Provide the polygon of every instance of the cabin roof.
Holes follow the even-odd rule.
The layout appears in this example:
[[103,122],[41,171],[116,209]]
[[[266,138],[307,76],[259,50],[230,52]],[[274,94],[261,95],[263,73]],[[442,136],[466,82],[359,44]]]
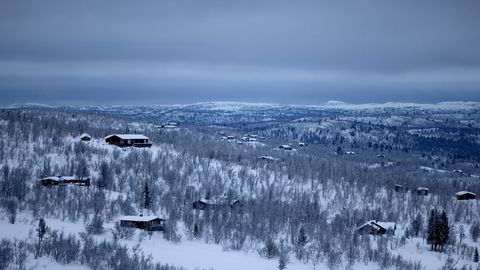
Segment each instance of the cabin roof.
[[462,196],[468,194],[475,195],[476,197],[476,194],[472,192],[466,191],[460,191],[455,194],[457,196]]
[[156,216],[123,216],[119,218],[121,219],[119,220],[128,221],[146,222],[148,222],[157,219],[164,220]]
[[105,137],[105,139],[112,138],[110,137],[116,136],[120,138],[125,140],[130,139],[148,139],[146,140],[150,139],[144,135],[140,134],[113,134]]
[[71,180],[76,180],[77,178],[73,176],[49,176],[47,177],[42,178],[39,180],[50,180],[54,181]]
[[418,186],[417,191],[429,191],[429,189],[425,187],[419,187]]
[[374,220],[370,220],[358,227],[357,226],[357,230],[361,229],[367,226],[370,226],[378,230],[378,229],[382,228],[386,230],[392,229],[393,230],[395,229],[395,225],[397,225],[393,222],[378,222]]
[[277,160],[277,159],[271,156],[267,155],[264,155],[257,158],[267,160],[273,160],[271,161]]
[[83,137],[92,138],[89,134],[85,133],[84,133],[80,135],[80,138],[85,138]]
[[238,202],[240,202],[240,200],[238,199],[232,199],[229,201],[228,199],[224,194],[223,196],[215,197],[209,198],[211,199],[202,198],[196,202],[201,202],[206,204],[215,205],[222,204],[226,204],[229,202],[231,204]]
[[283,145],[280,145],[279,148],[284,149],[294,149],[289,145],[285,145],[287,144]]

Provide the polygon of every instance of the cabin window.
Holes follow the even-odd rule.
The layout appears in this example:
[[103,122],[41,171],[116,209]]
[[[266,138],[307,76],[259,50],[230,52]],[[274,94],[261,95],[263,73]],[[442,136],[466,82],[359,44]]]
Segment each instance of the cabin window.
[[127,144],[131,144],[131,140],[129,140],[131,139],[127,140]]

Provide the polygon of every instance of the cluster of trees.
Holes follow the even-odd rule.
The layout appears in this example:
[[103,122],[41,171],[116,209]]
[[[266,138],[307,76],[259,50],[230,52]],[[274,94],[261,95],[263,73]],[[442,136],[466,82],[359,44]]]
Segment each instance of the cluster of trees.
[[428,242],[431,246],[432,250],[437,251],[442,251],[444,246],[447,244],[450,236],[450,231],[448,218],[446,212],[439,213],[436,209],[433,209],[430,214],[428,221],[427,234],[428,234],[427,239]]
[[85,265],[92,269],[133,270],[184,270],[184,268],[175,267],[158,263],[153,263],[151,257],[144,254],[139,247],[135,247],[131,250],[115,241],[96,241],[92,236],[82,233],[79,237],[73,234],[67,234],[49,228],[43,219],[39,219],[39,224],[35,236],[30,239],[30,241],[18,240],[13,241],[2,239],[0,243],[0,269],[9,269],[8,266],[15,266],[19,269],[26,269],[27,256],[32,255],[36,258],[43,257],[47,257],[61,264],[78,264]]

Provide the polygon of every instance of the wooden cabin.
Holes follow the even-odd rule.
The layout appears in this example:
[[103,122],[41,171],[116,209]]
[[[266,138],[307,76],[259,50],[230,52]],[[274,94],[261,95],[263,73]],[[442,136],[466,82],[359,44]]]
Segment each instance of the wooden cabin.
[[472,192],[466,191],[460,191],[455,194],[456,199],[459,200],[475,200],[476,198],[476,194]]
[[455,169],[454,168],[453,173],[459,176],[465,176],[466,174],[461,170],[459,169]]
[[306,147],[307,145],[307,143],[299,142],[298,145],[300,147]]
[[241,201],[236,199],[230,201],[224,198],[219,198],[221,199],[201,199],[192,203],[192,204],[193,209],[202,210],[211,209],[228,208],[226,207],[235,208],[240,208],[242,205]]
[[88,178],[82,179],[72,176],[49,176],[51,177],[47,177],[39,179],[40,183],[45,186],[62,185],[66,185],[70,184],[82,186],[90,186],[90,179]]
[[388,235],[394,235],[395,233],[396,228],[396,224],[392,222],[379,222],[375,220],[371,220],[363,224],[356,229],[359,234],[381,235],[387,234]]
[[272,161],[277,161],[278,159],[268,155],[264,155],[257,158],[261,160]]
[[178,124],[179,123],[173,122],[169,122],[167,123],[162,123],[164,124],[154,126],[155,128],[162,129],[170,129],[177,128]]
[[403,185],[395,184],[394,188],[395,192],[404,192],[406,189]]
[[427,196],[429,192],[429,189],[425,187],[418,187],[417,190],[417,195],[422,196]]
[[294,150],[292,149],[294,148],[289,145],[281,145],[280,144],[279,149],[288,150],[286,151]]
[[106,143],[113,145],[115,145],[121,147],[150,147],[153,145],[149,142],[149,138],[141,134],[114,134],[106,137],[105,138]]
[[124,216],[120,218],[120,227],[136,228],[149,231],[160,231],[164,230],[165,226],[165,220],[160,218],[156,216],[146,216],[141,215],[137,216]]
[[375,157],[380,158],[386,158],[386,155],[382,154],[379,154]]
[[87,142],[91,140],[92,138],[89,134],[85,133],[84,132],[81,136],[80,134],[80,140],[83,141]]

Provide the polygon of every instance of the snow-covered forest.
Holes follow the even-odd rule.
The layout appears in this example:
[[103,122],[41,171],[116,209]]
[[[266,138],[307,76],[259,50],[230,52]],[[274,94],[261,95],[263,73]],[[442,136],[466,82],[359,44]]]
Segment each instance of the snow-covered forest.
[[[19,105],[2,108],[0,114],[0,239],[0,269],[30,269],[36,267],[78,269],[364,269],[479,269],[480,200],[458,200],[457,192],[466,191],[480,195],[480,104],[474,103],[350,105],[336,104],[320,107],[230,103],[205,103],[186,106],[50,107],[34,105]],[[119,220],[122,216],[137,216],[141,214],[166,219],[162,232],[121,227]],[[151,148],[119,147],[105,143],[104,137],[111,134],[144,134],[153,143]],[[68,185],[45,186],[38,180],[50,176],[71,176],[92,181],[90,186]],[[361,233],[359,227],[370,222],[395,225],[386,233]],[[199,200],[216,205],[205,209],[196,209],[191,205]],[[79,136],[88,133],[93,140],[83,142]],[[280,149],[280,145],[291,146],[292,150]],[[426,188],[427,194],[420,193],[418,188]]]

